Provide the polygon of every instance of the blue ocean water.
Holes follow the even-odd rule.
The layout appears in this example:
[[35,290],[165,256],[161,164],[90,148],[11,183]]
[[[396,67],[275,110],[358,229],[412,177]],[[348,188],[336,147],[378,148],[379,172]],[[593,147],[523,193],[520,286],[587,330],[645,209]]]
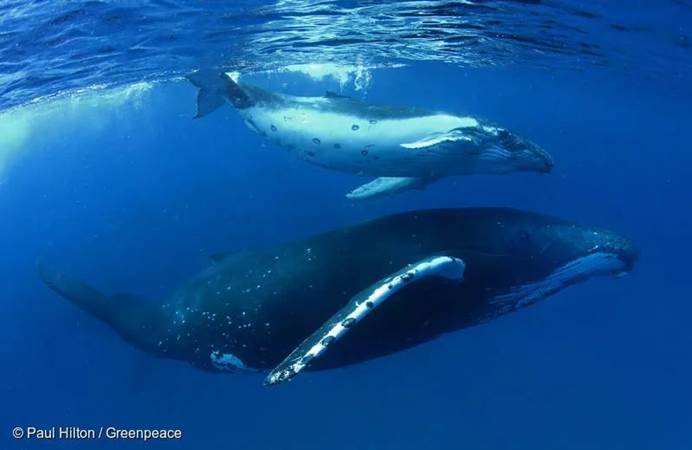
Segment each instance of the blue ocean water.
[[[286,0],[274,2],[80,2],[8,1],[0,5],[0,331],[3,359],[0,381],[0,448],[59,448],[140,447],[260,449],[392,449],[449,448],[500,449],[692,449],[692,414],[689,256],[692,251],[692,164],[689,135],[692,118],[692,4],[686,1],[515,1],[403,2]],[[612,229],[632,239],[642,251],[635,270],[623,279],[597,278],[568,289],[535,306],[395,355],[342,369],[304,374],[295,382],[276,388],[263,388],[261,375],[218,375],[199,371],[184,363],[150,357],[127,345],[109,328],[46,289],[36,274],[36,260],[46,260],[110,293],[135,293],[156,302],[209,264],[211,253],[283,242],[390,213],[421,207],[508,206],[542,212]],[[205,67],[224,68],[275,91],[312,96],[331,90],[376,103],[425,106],[490,118],[541,144],[557,163],[550,175],[521,174],[448,178],[426,189],[360,203],[343,196],[364,179],[308,165],[253,134],[229,106],[194,121],[196,91],[182,76]],[[13,427],[79,426],[83,428],[111,426],[135,428],[181,428],[182,441],[134,442],[12,439]]]

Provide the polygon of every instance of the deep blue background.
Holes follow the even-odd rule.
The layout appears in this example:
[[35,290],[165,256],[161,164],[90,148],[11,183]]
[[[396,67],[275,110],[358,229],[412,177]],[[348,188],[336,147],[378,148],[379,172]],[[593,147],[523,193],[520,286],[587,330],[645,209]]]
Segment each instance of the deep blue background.
[[[185,438],[180,442],[148,443],[157,447],[257,449],[391,449],[450,448],[489,449],[691,449],[692,357],[690,286],[692,162],[689,134],[692,115],[691,98],[658,82],[635,81],[621,73],[582,73],[512,69],[469,70],[431,64],[377,72],[366,99],[372,102],[421,105],[482,116],[509,127],[543,145],[557,160],[553,175],[450,178],[424,191],[361,203],[349,202],[343,194],[366,180],[308,165],[269,145],[246,128],[231,107],[193,122],[195,90],[184,82],[155,85],[151,90],[119,102],[96,93],[81,101],[58,100],[12,113],[29,131],[0,186],[0,345],[3,349],[0,370],[0,448],[89,448],[99,446],[137,447],[137,443],[12,441],[12,426],[74,426],[181,427]],[[615,230],[637,242],[642,255],[636,270],[624,279],[595,279],[572,288],[536,306],[476,328],[464,330],[412,350],[353,367],[301,376],[296,382],[274,389],[263,388],[261,375],[217,375],[200,372],[183,363],[154,359],[126,345],[110,330],[42,286],[33,267],[40,257],[110,293],[127,292],[158,300],[208,264],[209,253],[283,241],[395,211],[442,206],[503,205],[549,213]],[[283,90],[320,95],[329,85],[289,79]],[[265,80],[279,90],[283,80]]]

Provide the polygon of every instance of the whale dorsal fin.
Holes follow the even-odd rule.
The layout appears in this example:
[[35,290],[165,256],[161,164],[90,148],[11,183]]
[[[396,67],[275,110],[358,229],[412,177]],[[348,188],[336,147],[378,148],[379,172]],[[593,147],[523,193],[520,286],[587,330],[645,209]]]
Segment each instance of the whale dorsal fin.
[[130,303],[134,304],[146,301],[141,298],[135,295],[123,293],[118,293],[111,296],[111,301],[117,303]]
[[228,251],[216,253],[212,254],[209,256],[212,261],[216,264],[223,262],[223,261],[232,256],[236,255],[241,252],[243,251],[241,250],[230,250],[232,251]]
[[353,98],[351,97],[339,94],[333,91],[327,90],[324,96],[327,98],[338,99],[349,99],[353,100]]
[[431,277],[437,277],[460,282],[463,278],[465,263],[460,259],[448,256],[433,256],[421,260],[400,270],[392,275],[380,280],[354,296],[348,303],[288,355],[266,378],[265,383],[271,385],[280,383],[291,379],[307,367],[312,360],[324,353],[332,342],[341,338],[353,327],[365,317],[385,302],[393,298],[397,292],[406,286],[417,281]]
[[327,90],[324,96],[324,97],[328,99],[340,100],[344,100],[352,102],[361,103],[362,103],[362,101],[356,98],[350,96],[339,94],[333,91]]
[[251,251],[246,248],[241,248],[237,249],[215,253],[208,256],[214,264],[219,264],[227,261],[232,258],[241,257],[241,256],[251,252]]

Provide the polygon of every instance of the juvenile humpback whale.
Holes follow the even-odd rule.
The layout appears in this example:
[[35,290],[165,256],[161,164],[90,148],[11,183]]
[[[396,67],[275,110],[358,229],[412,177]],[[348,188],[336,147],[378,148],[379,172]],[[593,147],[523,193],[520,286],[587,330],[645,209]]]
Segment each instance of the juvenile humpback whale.
[[446,176],[478,174],[502,174],[519,171],[550,172],[553,162],[549,154],[535,144],[518,136],[507,130],[476,118],[409,107],[378,106],[329,92],[323,97],[301,97],[272,93],[254,86],[237,83],[224,73],[198,72],[187,77],[200,90],[197,98],[198,111],[196,117],[201,117],[213,111],[228,101],[236,108],[250,128],[275,144],[296,153],[308,162],[331,169],[379,178],[352,191],[347,196],[351,198],[365,198],[412,189],[422,189],[430,183]]
[[266,383],[274,384],[291,378],[305,368],[318,369],[338,367],[378,357],[426,342],[444,333],[475,325],[531,304],[589,276],[625,273],[631,269],[638,253],[628,241],[607,230],[580,226],[553,217],[510,209],[478,208],[412,211],[383,218],[263,250],[236,252],[214,256],[215,263],[160,304],[125,295],[107,297],[89,286],[40,264],[40,275],[47,286],[111,326],[132,345],[159,356],[189,361],[195,366],[214,371],[270,370]]

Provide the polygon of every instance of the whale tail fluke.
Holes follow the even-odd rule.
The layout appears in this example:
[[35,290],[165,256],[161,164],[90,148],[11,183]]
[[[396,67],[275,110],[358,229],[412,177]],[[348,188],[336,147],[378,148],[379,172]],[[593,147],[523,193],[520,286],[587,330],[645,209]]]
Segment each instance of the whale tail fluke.
[[216,94],[206,89],[201,89],[198,93],[197,100],[197,110],[196,114],[193,118],[197,119],[206,116],[220,107],[224,104],[224,100],[222,96]]
[[250,98],[243,88],[236,83],[230,76],[223,72],[208,70],[201,70],[190,74],[186,77],[191,83],[199,89],[197,100],[197,112],[194,118],[201,118],[211,113],[223,105],[226,100],[230,101],[236,108],[245,108],[252,105]]
[[46,286],[62,297],[67,299],[81,309],[86,311],[100,319],[107,322],[110,315],[110,309],[109,300],[97,290],[90,286],[77,280],[71,278],[40,261],[37,264],[37,268],[40,278]]
[[146,351],[155,351],[153,344],[154,333],[146,333],[147,330],[153,331],[152,327],[154,323],[155,311],[152,303],[143,300],[135,296],[120,294],[110,297],[104,295],[94,288],[83,282],[72,278],[39,260],[37,267],[40,278],[46,286],[59,295],[114,328],[125,340]]

